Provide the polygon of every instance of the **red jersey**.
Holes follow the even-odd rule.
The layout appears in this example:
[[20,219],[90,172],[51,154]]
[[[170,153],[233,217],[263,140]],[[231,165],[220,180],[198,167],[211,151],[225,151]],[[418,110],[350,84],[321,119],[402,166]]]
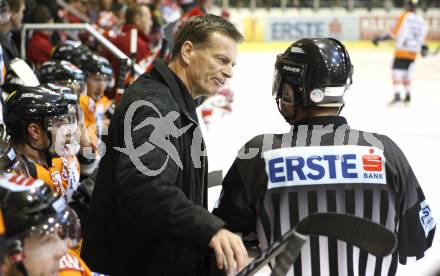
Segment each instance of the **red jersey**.
[[48,36],[44,32],[35,31],[32,36],[27,46],[26,53],[26,58],[36,65],[39,65],[48,60],[49,60],[52,50],[53,46],[50,41]]

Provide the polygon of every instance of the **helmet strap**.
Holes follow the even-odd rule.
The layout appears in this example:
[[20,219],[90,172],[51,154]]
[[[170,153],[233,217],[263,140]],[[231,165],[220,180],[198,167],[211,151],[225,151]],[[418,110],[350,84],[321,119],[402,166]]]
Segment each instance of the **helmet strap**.
[[336,114],[339,116],[341,112],[345,105],[346,104],[342,104],[342,105],[339,109],[338,113]]
[[14,242],[14,246],[13,253],[8,256],[11,262],[24,276],[28,276],[27,270],[23,262],[26,257],[24,250],[22,246],[22,241],[20,240],[16,240],[18,241]]
[[20,272],[25,276],[28,276],[27,270],[22,261],[15,264],[15,265]]

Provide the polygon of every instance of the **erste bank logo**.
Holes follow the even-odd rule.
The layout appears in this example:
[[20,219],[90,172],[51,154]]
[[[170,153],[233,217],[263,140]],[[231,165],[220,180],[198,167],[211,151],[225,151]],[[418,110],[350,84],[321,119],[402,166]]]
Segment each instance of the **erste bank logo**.
[[350,145],[344,146],[320,146],[300,147],[284,148],[267,151],[263,154],[265,161],[268,178],[268,189],[288,186],[303,185],[334,184],[350,183],[353,184],[386,184],[385,159],[383,151],[377,148],[373,147]]

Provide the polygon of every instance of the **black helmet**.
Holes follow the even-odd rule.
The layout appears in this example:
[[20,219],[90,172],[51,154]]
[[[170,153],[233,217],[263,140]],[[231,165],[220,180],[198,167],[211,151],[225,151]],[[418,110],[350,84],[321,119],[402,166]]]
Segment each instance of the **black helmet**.
[[70,62],[79,67],[81,67],[82,61],[87,58],[87,56],[92,54],[89,48],[80,42],[68,41],[68,42],[58,45],[54,49],[51,56],[51,60],[66,60]]
[[412,10],[416,9],[418,2],[418,0],[408,0],[407,3],[408,8]]
[[15,172],[29,177],[29,172],[26,167],[25,163],[15,152],[10,143],[10,138],[6,131],[6,126],[0,123],[0,175],[7,174],[5,173]]
[[111,65],[107,59],[101,56],[93,54],[94,55],[91,55],[87,56],[87,58],[83,60],[81,65],[80,67],[88,76],[91,74],[95,74],[101,77],[103,77],[110,81],[113,76],[113,71]]
[[78,95],[84,90],[85,86],[85,76],[83,71],[69,61],[61,60],[54,61],[48,61],[44,62],[37,72],[37,75],[41,83],[51,83],[72,88],[77,95]]
[[5,80],[2,86],[3,90],[6,94],[6,96],[10,94],[12,92],[18,89],[19,87],[24,86],[24,81],[19,77],[17,75],[13,70],[7,70],[7,72],[5,76]]
[[40,85],[43,88],[60,93],[64,96],[67,102],[68,106],[68,112],[71,114],[75,114],[76,117],[78,111],[79,105],[79,99],[78,94],[76,94],[72,88],[66,86],[62,86],[57,84],[51,83],[47,83]]
[[31,235],[42,235],[50,233],[58,233],[62,239],[67,238],[71,241],[78,241],[80,238],[80,227],[75,212],[67,206],[65,199],[58,194],[53,192],[51,188],[41,180],[27,177],[15,174],[7,174],[0,177],[0,197],[6,230],[6,238],[7,250],[11,260],[20,263],[27,257],[23,254],[23,242],[25,238]]
[[56,92],[60,93],[65,96],[66,100],[69,105],[75,105],[79,103],[79,98],[78,96],[71,87],[61,85],[49,82],[50,83],[45,83],[40,85],[41,88],[50,90]]
[[32,122],[40,122],[44,128],[48,132],[51,130],[54,118],[58,116],[67,115],[68,113],[68,105],[65,95],[43,87],[30,87],[24,86],[13,92],[12,92],[4,102],[3,113],[4,121],[7,127],[7,131],[11,136],[12,140],[27,138],[27,125]]
[[332,38],[304,38],[293,43],[284,53],[277,56],[273,85],[273,94],[277,101],[283,97],[283,85],[286,83],[292,86],[294,93],[294,98],[290,99],[294,105],[309,107],[313,106],[328,107],[338,107],[344,104],[343,96],[346,90],[350,87],[352,80],[353,67],[351,63],[350,58],[343,44],[337,40]]

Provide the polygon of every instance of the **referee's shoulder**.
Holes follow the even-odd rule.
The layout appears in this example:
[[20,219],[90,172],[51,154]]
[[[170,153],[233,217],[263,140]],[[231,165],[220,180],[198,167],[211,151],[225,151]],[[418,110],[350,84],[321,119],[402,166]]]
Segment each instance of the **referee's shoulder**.
[[263,148],[263,145],[267,145],[268,143],[275,144],[273,143],[283,135],[281,134],[265,133],[267,134],[262,134],[255,136],[251,139],[245,143],[244,147],[245,149],[254,148],[259,148],[259,149]]
[[360,145],[372,146],[378,148],[384,152],[388,157],[392,156],[398,158],[404,154],[400,148],[391,138],[384,134],[366,131],[360,130],[354,130],[359,132],[358,140],[357,144]]

